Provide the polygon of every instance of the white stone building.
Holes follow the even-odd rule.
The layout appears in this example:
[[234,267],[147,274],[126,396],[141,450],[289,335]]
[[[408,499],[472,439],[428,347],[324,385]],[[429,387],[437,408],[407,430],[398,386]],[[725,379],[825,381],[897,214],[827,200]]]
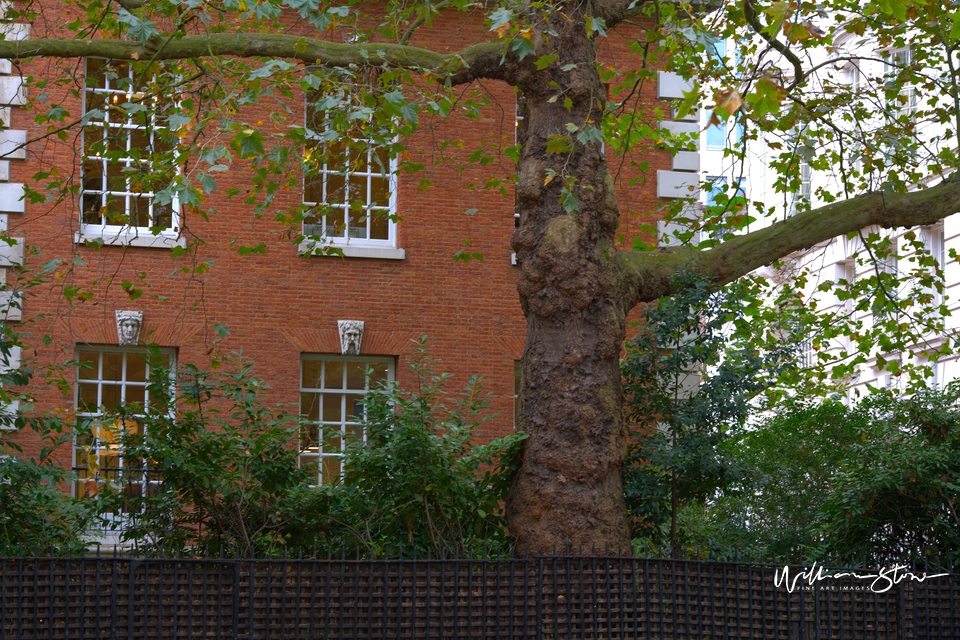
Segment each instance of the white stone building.
[[[886,150],[882,147],[884,124],[895,121],[909,122],[915,133],[911,162],[924,177],[912,183],[903,175],[909,189],[931,186],[950,174],[947,170],[936,176],[936,156],[945,149],[957,150],[956,127],[933,118],[934,110],[949,105],[950,96],[923,93],[911,83],[901,86],[898,94],[889,91],[891,77],[914,62],[910,48],[880,49],[874,44],[845,33],[836,39],[831,60],[824,51],[821,58],[804,62],[819,69],[809,86],[812,96],[845,95],[850,108],[839,108],[829,116],[837,130],[851,133],[841,154],[847,160],[827,169],[810,167],[819,155],[838,148],[838,140],[815,139],[800,142],[789,134],[775,133],[746,134],[734,117],[719,125],[709,125],[713,105],[709,100],[686,120],[661,124],[674,133],[688,133],[699,138],[698,148],[676,154],[672,172],[659,172],[658,190],[659,197],[692,199],[685,215],[701,218],[719,194],[745,197],[750,214],[757,219],[747,227],[748,231],[831,201],[882,189],[890,176],[881,165]],[[922,338],[893,353],[873,347],[855,375],[842,381],[852,396],[863,394],[867,386],[904,388],[906,379],[895,367],[877,366],[893,359],[904,365],[930,365],[927,385],[941,385],[960,377],[960,358],[937,353],[953,335],[960,334],[960,267],[953,251],[960,250],[960,215],[953,215],[933,226],[890,233],[875,228],[863,231],[888,238],[897,256],[875,256],[858,238],[837,237],[790,259],[788,269],[811,268],[806,293],[821,311],[844,314],[868,330],[884,311],[870,307],[857,309],[854,300],[841,300],[834,290],[824,293],[817,288],[826,281],[851,283],[887,271],[903,278],[894,296],[904,296],[926,285],[934,306],[942,303],[953,315],[945,318],[945,331],[926,331]],[[849,338],[818,340],[814,336],[805,345],[804,363],[810,366],[822,366],[855,351]],[[691,237],[682,221],[659,225],[661,247],[704,240],[703,232]],[[936,266],[918,264],[916,247],[922,246],[943,270],[944,291],[918,282],[923,272],[935,273]],[[679,99],[693,86],[674,74],[660,73],[660,96]],[[794,155],[793,175],[797,181],[785,189],[774,165],[789,153]],[[717,56],[731,67],[736,56],[726,54],[733,47],[717,44]],[[922,69],[920,73],[952,83],[946,69]],[[851,143],[855,137],[875,146],[870,150]],[[855,115],[856,107],[871,104],[873,108]],[[910,307],[901,313],[908,322],[912,311]],[[764,274],[776,276],[769,267]]]

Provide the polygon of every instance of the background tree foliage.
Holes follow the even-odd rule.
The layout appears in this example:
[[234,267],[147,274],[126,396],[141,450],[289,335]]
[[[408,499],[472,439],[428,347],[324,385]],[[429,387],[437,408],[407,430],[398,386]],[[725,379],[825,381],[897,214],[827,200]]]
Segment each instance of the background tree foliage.
[[629,461],[625,474],[625,491],[634,526],[635,543],[647,547],[648,552],[682,554],[677,518],[684,507],[701,504],[717,495],[740,477],[741,470],[725,444],[743,431],[749,417],[782,397],[784,380],[792,380],[797,366],[798,340],[790,338],[791,330],[778,324],[780,336],[763,335],[751,304],[753,284],[746,279],[717,291],[710,282],[693,273],[677,274],[679,293],[644,308],[637,335],[629,343],[622,367],[628,419],[632,427]]
[[680,539],[685,548],[724,557],[751,554],[811,560],[836,559],[859,566],[874,566],[924,558],[954,561],[960,552],[957,509],[960,492],[957,384],[944,390],[921,392],[909,397],[880,392],[850,406],[836,399],[792,401],[756,425],[725,440],[720,448],[739,471],[737,478],[701,502],[688,504],[679,517]]

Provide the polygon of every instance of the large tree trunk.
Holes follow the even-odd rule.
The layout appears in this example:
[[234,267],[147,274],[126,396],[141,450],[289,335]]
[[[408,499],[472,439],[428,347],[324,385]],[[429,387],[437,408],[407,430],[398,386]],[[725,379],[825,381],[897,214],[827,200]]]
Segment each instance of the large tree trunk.
[[[625,313],[617,299],[619,281],[614,246],[619,219],[615,194],[600,142],[576,143],[570,153],[547,153],[546,146],[550,135],[569,133],[566,124],[599,126],[607,92],[597,73],[595,42],[588,37],[581,20],[565,23],[558,18],[552,25],[563,30],[548,43],[560,58],[543,71],[519,72],[517,84],[522,92],[520,139],[523,153],[516,200],[522,217],[513,241],[519,264],[518,288],[528,327],[523,363],[520,427],[529,435],[507,502],[508,526],[519,554],[569,549],[575,552],[629,552],[630,542],[621,475],[626,450],[619,358],[625,332]],[[561,189],[565,184],[575,190],[580,205],[569,213],[561,203]],[[561,67],[572,64],[577,68],[564,72]],[[567,97],[573,102],[569,109],[563,103]],[[557,175],[548,181],[549,169]]]

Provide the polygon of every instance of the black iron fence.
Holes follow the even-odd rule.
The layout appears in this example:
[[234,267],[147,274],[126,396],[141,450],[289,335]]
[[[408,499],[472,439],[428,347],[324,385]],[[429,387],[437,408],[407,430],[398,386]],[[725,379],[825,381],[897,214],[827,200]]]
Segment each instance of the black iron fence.
[[[960,580],[956,575],[930,576],[887,567],[885,577],[864,578],[811,567],[791,567],[786,581],[782,564],[581,556],[549,556],[518,559],[271,559],[139,558],[116,555],[79,557],[0,557],[0,636],[4,639],[125,639],[236,638],[248,639],[501,638],[811,639],[906,638],[927,639],[960,638]],[[859,575],[878,571],[857,569]]]

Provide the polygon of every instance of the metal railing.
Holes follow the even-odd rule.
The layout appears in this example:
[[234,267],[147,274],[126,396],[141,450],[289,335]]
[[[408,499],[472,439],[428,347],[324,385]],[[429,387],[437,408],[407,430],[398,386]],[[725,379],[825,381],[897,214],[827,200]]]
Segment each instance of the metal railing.
[[[791,591],[782,580],[783,564],[595,556],[556,555],[514,559],[346,559],[131,558],[116,553],[78,557],[0,556],[0,638],[35,639],[309,638],[338,639],[410,638],[559,638],[756,639],[960,638],[960,582],[954,574],[920,581],[907,577],[884,592],[853,576],[814,580],[801,577]],[[791,567],[794,577],[804,568]]]

